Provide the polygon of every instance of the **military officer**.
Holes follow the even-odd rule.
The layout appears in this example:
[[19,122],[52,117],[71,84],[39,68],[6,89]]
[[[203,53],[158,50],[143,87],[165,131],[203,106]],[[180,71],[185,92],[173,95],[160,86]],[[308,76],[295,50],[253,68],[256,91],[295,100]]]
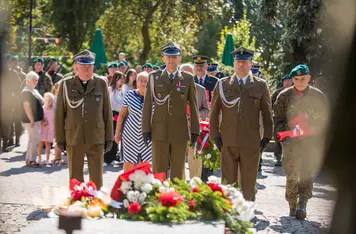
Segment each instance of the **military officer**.
[[84,156],[87,156],[90,180],[94,182],[99,189],[103,183],[102,173],[103,175],[103,165],[104,147],[107,153],[112,146],[113,135],[112,114],[107,85],[104,77],[97,76],[93,73],[94,67],[95,55],[86,49],[75,56],[75,65],[78,75],[65,77],[61,82],[58,94],[55,115],[55,126],[56,140],[59,147],[62,151],[67,150],[70,179],[75,178],[83,182],[83,174]]
[[[195,72],[196,74],[194,78],[196,83],[197,83],[203,86],[208,92],[209,100],[207,101],[211,102],[212,96],[212,92],[218,80],[216,77],[210,76],[207,74],[208,64],[208,58],[207,56],[199,55],[195,55],[192,57],[194,61],[194,66]],[[213,174],[213,171],[208,169],[203,166],[201,178],[205,182],[207,181],[209,176]]]
[[[283,87],[280,88],[275,91],[271,96],[272,108],[274,107],[274,103],[276,102],[277,97],[281,91],[285,90],[284,89],[289,87],[293,85],[293,82],[291,78],[287,73],[281,80]],[[274,136],[275,140],[274,149],[274,156],[275,156],[277,161],[275,164],[276,167],[278,167],[282,166],[282,160],[281,162],[282,152],[282,148],[281,144],[278,139],[275,132]]]
[[53,57],[48,60],[47,68],[48,66],[47,75],[49,75],[50,76],[53,84],[54,84],[60,81],[63,77],[63,76],[59,71],[61,67],[59,66],[57,61],[55,57],[54,59]]
[[210,76],[216,77],[216,75],[218,71],[218,64],[216,63],[209,63],[208,65],[207,74]]
[[[254,52],[245,48],[241,47],[231,53],[234,55],[234,67],[235,73],[231,76],[219,80],[214,90],[214,94],[211,107],[210,120],[210,128],[211,136],[221,153],[221,165],[222,181],[229,184],[237,184],[242,190],[243,195],[246,200],[255,200],[255,188],[259,159],[259,150],[267,145],[272,136],[272,120],[270,96],[266,83],[262,79],[252,76],[250,69],[252,65],[252,59]],[[264,134],[262,140],[260,134],[260,112],[262,113],[262,117],[264,129]],[[240,176],[241,184],[237,183]]]
[[[170,163],[171,178],[176,178],[183,179],[187,142],[190,138],[191,144],[195,144],[197,138],[199,133],[199,125],[196,96],[196,91],[194,81],[192,74],[184,72],[178,70],[178,66],[181,60],[181,47],[175,43],[171,41],[161,48],[162,52],[162,59],[166,66],[165,70],[150,73],[145,94],[142,118],[142,130],[144,140],[147,144],[152,137],[152,166],[154,172],[166,172]],[[186,114],[186,104],[190,105],[191,136],[189,136],[189,132]],[[154,112],[152,115],[152,105],[154,102]]]
[[303,131],[313,131],[309,135],[301,136],[291,139],[289,136],[281,140],[283,153],[283,168],[286,175],[286,192],[285,196],[290,208],[290,216],[296,216],[297,220],[306,218],[306,208],[307,202],[312,196],[313,181],[312,180],[313,175],[321,165],[324,133],[326,125],[328,113],[328,108],[327,101],[323,93],[319,90],[309,85],[310,78],[309,68],[305,65],[298,65],[291,71],[290,76],[293,79],[294,85],[283,90],[278,96],[274,106],[274,115],[275,131],[279,132],[296,129],[298,124],[294,121],[296,117],[302,115],[304,118],[304,128],[308,127],[308,129],[300,129]]
[[47,92],[52,92],[53,83],[52,82],[51,78],[48,74],[43,71],[44,66],[44,62],[43,58],[39,57],[34,60],[34,71],[39,75],[39,79],[36,88],[38,91],[42,96]]
[[107,80],[110,82],[111,81],[114,74],[118,69],[118,64],[115,62],[110,62],[108,65],[108,69],[109,75],[107,76]]

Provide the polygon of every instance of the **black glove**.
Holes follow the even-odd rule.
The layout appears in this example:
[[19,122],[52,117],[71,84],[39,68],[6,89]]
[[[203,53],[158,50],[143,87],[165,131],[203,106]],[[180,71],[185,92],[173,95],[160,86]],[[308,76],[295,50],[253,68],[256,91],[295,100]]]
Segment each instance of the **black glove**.
[[268,138],[263,138],[260,142],[260,149],[262,153],[267,147],[270,141],[270,139]]
[[143,133],[143,140],[146,147],[148,147],[148,145],[151,140],[151,133],[149,132],[147,133]]
[[199,135],[194,133],[192,133],[191,136],[191,141],[190,139],[191,143],[190,146],[193,146],[196,142]]
[[213,139],[216,146],[221,153],[221,148],[223,145],[221,137],[218,137]]
[[57,142],[57,145],[59,149],[63,152],[67,151],[66,150],[66,143],[64,142]]
[[291,138],[289,137],[285,137],[284,139],[280,141],[280,142],[284,144],[288,144],[291,140]]
[[104,154],[105,154],[111,150],[113,145],[113,142],[111,141],[105,141],[105,146],[104,147],[105,149]]

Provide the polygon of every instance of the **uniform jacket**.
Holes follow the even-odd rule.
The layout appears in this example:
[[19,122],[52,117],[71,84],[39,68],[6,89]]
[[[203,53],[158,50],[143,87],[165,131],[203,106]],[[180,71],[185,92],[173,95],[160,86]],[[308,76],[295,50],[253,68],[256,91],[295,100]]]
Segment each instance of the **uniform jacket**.
[[[210,76],[206,74],[206,75],[203,86],[204,86],[205,89],[208,90],[209,94],[209,100],[207,101],[211,102],[212,100],[212,91],[214,90],[215,86],[219,79],[213,76]],[[199,81],[197,76],[195,74],[195,78],[194,76],[195,83],[199,84]]]
[[[106,81],[101,77],[95,75],[88,82],[85,93],[83,87],[78,77],[69,76],[62,80],[58,94],[55,115],[55,124],[56,142],[66,142],[67,145],[94,144],[104,144],[105,141],[113,141],[113,126],[111,106]],[[70,100],[77,101],[84,97],[83,104],[75,109],[72,109],[65,100],[63,86],[66,83]]]
[[[186,113],[186,105],[189,104],[190,110],[191,132],[199,135],[199,123],[197,105],[196,89],[194,83],[193,76],[189,73],[178,71],[175,75],[172,85],[169,80],[167,71],[155,71],[150,73],[148,80],[145,94],[142,118],[142,133],[152,133],[152,140],[159,141],[187,141],[190,139]],[[163,99],[166,95],[170,94],[171,95],[168,101],[162,105],[154,104],[154,113],[152,113],[152,105],[154,102],[153,96],[151,90],[150,80],[154,79],[154,88],[156,97]]]
[[[271,139],[273,126],[272,121],[272,116],[270,96],[267,86],[264,80],[250,75],[247,80],[245,87],[241,90],[237,82],[236,75],[224,78],[218,81],[222,83],[223,91],[227,101],[231,101],[239,97],[242,99],[237,104],[231,108],[226,107],[222,102],[220,95],[219,82],[215,87],[210,116],[210,124],[211,138],[221,137],[224,146],[235,146],[250,147],[258,150],[261,137],[260,134],[260,113],[261,111],[264,131],[262,136]],[[220,112],[222,113],[221,122],[219,120]]]
[[328,108],[327,99],[321,91],[316,88],[309,86],[303,91],[304,96],[299,95],[293,85],[283,90],[278,96],[273,109],[274,111],[274,115],[275,131],[278,132],[289,130],[291,130],[287,123],[301,113],[305,114],[308,120],[308,125],[315,127],[320,127],[321,130],[325,128],[328,114]]
[[200,118],[203,119],[207,118],[209,115],[209,108],[207,99],[206,94],[206,89],[202,86],[198,84],[196,84],[196,90],[197,102],[197,106]]
[[272,95],[271,94],[271,98],[272,108],[273,108],[275,101],[276,103],[277,97],[281,91],[282,92],[284,90],[283,86],[282,88],[280,88],[276,90],[275,89],[275,93],[274,91]]
[[60,81],[63,77],[63,75],[59,73],[55,72],[49,73],[50,72],[45,73],[48,74],[51,78],[52,83],[54,84]]
[[36,88],[42,96],[47,92],[52,92],[52,90],[53,84],[50,76],[46,73],[41,71],[38,75],[39,75],[39,79]]

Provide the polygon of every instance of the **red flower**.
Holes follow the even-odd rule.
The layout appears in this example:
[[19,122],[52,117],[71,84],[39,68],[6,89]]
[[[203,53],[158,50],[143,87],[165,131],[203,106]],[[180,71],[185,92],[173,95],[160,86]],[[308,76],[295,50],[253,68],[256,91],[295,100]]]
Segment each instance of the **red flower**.
[[210,145],[208,141],[204,144],[204,148],[208,148]]
[[78,201],[82,199],[81,198],[83,195],[83,191],[81,190],[75,190],[71,191],[71,196],[72,200]]
[[141,211],[142,208],[138,202],[132,202],[128,207],[128,213],[132,215],[137,214]]
[[71,178],[70,183],[71,196],[73,200],[80,200],[82,196],[87,197],[93,197],[93,191],[97,190],[97,188],[93,181],[89,181],[88,183],[84,184],[84,183],[79,181],[76,179],[72,179]]
[[174,207],[179,203],[184,201],[183,197],[178,193],[174,191],[170,192],[161,193],[158,197],[158,198],[161,202],[162,205],[167,207],[174,206]]
[[199,137],[197,138],[197,142],[199,145],[203,142],[202,141],[201,137]]
[[189,200],[188,202],[189,206],[189,209],[190,211],[194,209],[195,207],[195,202],[193,200]]
[[209,183],[207,184],[213,192],[217,191],[221,193],[223,197],[224,195],[222,188],[214,183]]
[[165,180],[165,173],[163,172],[161,173],[156,173],[154,174],[154,178],[159,180],[163,183]]
[[194,187],[192,190],[193,193],[199,192],[199,188],[198,187]]

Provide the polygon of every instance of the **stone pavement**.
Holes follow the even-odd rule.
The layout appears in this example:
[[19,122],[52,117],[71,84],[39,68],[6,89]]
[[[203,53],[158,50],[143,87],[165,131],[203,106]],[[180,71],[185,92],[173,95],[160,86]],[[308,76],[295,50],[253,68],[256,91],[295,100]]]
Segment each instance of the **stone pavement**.
[[[67,192],[68,180],[68,169],[66,165],[47,167],[43,167],[39,169],[25,167],[25,158],[24,153],[26,150],[27,136],[25,133],[21,139],[21,146],[13,149],[8,153],[0,153],[0,233],[15,233],[20,231],[24,227],[28,225],[32,225],[39,219],[46,217],[46,213],[41,208],[61,203]],[[336,191],[334,187],[330,185],[330,181],[325,178],[315,178],[313,193],[314,197],[308,202],[308,218],[304,221],[299,221],[294,218],[288,217],[288,205],[284,198],[285,178],[282,168],[276,168],[273,166],[275,161],[271,153],[265,153],[263,156],[263,172],[259,175],[257,188],[258,190],[256,204],[257,209],[256,213],[257,217],[256,227],[259,233],[326,233],[330,224],[334,202],[336,195]],[[104,187],[110,191],[119,173],[122,168],[109,165],[104,170]],[[88,168],[85,164],[85,179],[88,180]]]

